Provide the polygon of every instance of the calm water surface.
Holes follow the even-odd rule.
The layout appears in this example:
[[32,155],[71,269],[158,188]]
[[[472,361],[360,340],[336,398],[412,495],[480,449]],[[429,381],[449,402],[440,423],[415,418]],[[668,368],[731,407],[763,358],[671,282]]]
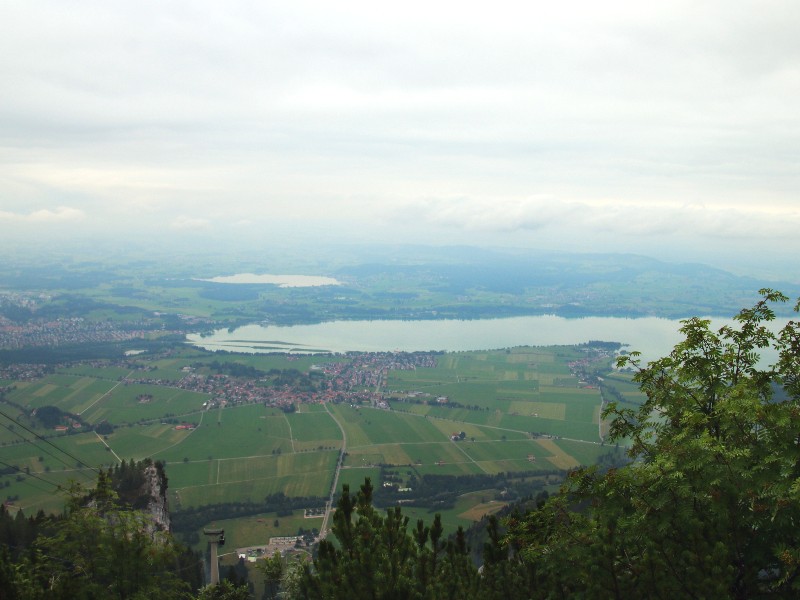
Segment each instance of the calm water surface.
[[339,281],[333,278],[321,276],[292,275],[255,274],[249,273],[243,273],[227,276],[220,276],[209,279],[200,280],[217,283],[238,284],[272,284],[281,287],[312,287],[330,285],[342,285]]
[[[667,354],[680,339],[679,321],[654,317],[633,319],[598,317],[571,319],[554,316],[534,316],[499,319],[395,321],[335,321],[311,325],[277,326],[247,325],[231,331],[220,329],[207,336],[189,335],[188,340],[195,345],[210,350],[224,350],[240,352],[293,352],[297,353],[363,351],[420,351],[439,350],[452,351],[485,350],[527,345],[536,346],[580,344],[591,340],[614,341],[627,344],[627,349],[641,351],[645,359],[651,360]],[[713,328],[717,328],[732,321],[723,319],[712,319]],[[775,320],[776,329],[784,325],[788,319]]]

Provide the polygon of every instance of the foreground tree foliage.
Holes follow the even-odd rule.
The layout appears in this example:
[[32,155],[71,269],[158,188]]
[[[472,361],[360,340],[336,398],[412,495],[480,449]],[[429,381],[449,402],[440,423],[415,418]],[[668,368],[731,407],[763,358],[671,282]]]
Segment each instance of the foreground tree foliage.
[[381,514],[371,506],[372,490],[368,480],[354,500],[346,487],[338,504],[333,531],[337,544],[323,541],[313,567],[306,567],[297,596],[310,599],[477,598],[792,598],[800,596],[800,327],[794,320],[775,334],[767,326],[775,317],[770,305],[788,298],[770,290],[762,290],[762,300],[736,317],[733,324],[713,332],[709,321],[695,318],[682,322],[684,339],[669,356],[644,366],[636,353],[620,358],[619,367],[631,367],[647,401],[636,410],[609,403],[603,415],[612,419],[611,440],[630,445],[631,464],[603,471],[596,467],[573,471],[559,493],[529,512],[507,518],[504,538],[492,521],[480,571],[468,560],[462,533],[443,541],[439,516],[429,528],[420,521],[412,530],[398,507]]
[[438,514],[429,528],[420,520],[412,531],[408,529],[409,517],[403,516],[400,507],[388,509],[383,517],[372,505],[372,486],[368,478],[354,499],[350,494],[349,487],[345,484],[337,506],[332,531],[338,544],[324,539],[321,543],[312,569],[306,565],[298,586],[297,595],[302,598],[356,599],[365,598],[381,599],[466,598],[477,597],[478,574],[469,557],[461,528],[453,541],[442,539],[443,528]]
[[111,484],[111,473],[100,471],[95,489],[88,491],[76,486],[71,489],[67,509],[61,516],[46,516],[41,512],[34,519],[26,519],[20,511],[13,519],[3,510],[0,517],[0,598],[27,600],[50,599],[164,599],[191,598],[190,590],[200,574],[199,556],[175,544],[168,532],[158,530],[149,514],[119,503]]
[[612,438],[631,441],[630,456],[636,460],[626,467],[603,473],[590,469],[573,472],[561,493],[538,510],[510,521],[508,538],[521,560],[529,565],[533,582],[532,597],[639,598],[796,598],[800,592],[800,381],[800,325],[792,321],[776,334],[765,326],[775,317],[769,304],[788,300],[782,294],[762,289],[763,300],[736,316],[734,325],[711,331],[709,321],[694,318],[683,322],[684,339],[669,356],[643,367],[636,355],[621,358],[618,366],[631,366],[647,400],[637,411],[609,404],[604,415],[613,417]]

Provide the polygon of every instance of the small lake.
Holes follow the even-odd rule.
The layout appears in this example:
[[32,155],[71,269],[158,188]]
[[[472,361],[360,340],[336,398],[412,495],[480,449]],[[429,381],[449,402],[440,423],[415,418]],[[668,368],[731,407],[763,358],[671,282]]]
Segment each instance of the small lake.
[[220,276],[208,279],[201,279],[201,281],[207,281],[216,283],[239,284],[272,284],[282,288],[295,287],[310,287],[330,285],[341,285],[341,282],[333,278],[321,276],[290,275],[257,274],[247,273],[243,273],[227,276]]
[[[680,339],[680,321],[653,317],[632,319],[604,317],[570,319],[554,316],[532,316],[499,319],[395,321],[391,320],[359,321],[334,321],[311,325],[277,326],[247,325],[234,330],[220,329],[205,337],[197,334],[187,335],[188,342],[205,349],[252,353],[285,352],[299,353],[363,351],[367,352],[390,351],[424,351],[437,350],[456,351],[485,350],[521,346],[542,346],[579,344],[594,340],[619,342],[627,345],[627,350],[639,350],[647,361],[666,355]],[[717,328],[732,321],[724,319],[712,319],[712,327]],[[777,319],[773,323],[776,330],[786,324],[789,319]]]

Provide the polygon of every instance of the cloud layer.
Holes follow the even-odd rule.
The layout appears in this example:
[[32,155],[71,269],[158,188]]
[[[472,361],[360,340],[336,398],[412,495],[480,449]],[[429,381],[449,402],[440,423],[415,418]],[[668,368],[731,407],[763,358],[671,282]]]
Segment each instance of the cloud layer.
[[787,251],[797,251],[800,127],[796,101],[800,94],[800,5],[791,0],[645,3],[624,1],[543,3],[409,2],[393,5],[370,2],[219,3],[202,1],[168,3],[42,2],[9,4],[0,20],[0,73],[7,85],[0,99],[0,227],[70,219],[76,235],[136,227],[170,231],[262,230],[272,224],[334,223],[327,229],[347,236],[384,237],[389,230],[408,238],[496,243],[504,234],[518,244],[568,244],[591,235],[598,246],[621,234],[639,243],[642,254],[657,250],[651,240],[681,240],[698,248],[767,240]]

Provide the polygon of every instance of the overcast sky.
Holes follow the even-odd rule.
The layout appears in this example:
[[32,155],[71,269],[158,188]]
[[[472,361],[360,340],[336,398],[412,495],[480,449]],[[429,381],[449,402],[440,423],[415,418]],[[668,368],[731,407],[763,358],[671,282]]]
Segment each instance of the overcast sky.
[[759,270],[792,274],[800,248],[800,7],[798,0],[655,2],[358,1],[226,2],[0,1],[0,235],[8,241],[137,234],[208,239],[291,239],[300,234],[357,241],[465,243],[586,251],[621,251]]

